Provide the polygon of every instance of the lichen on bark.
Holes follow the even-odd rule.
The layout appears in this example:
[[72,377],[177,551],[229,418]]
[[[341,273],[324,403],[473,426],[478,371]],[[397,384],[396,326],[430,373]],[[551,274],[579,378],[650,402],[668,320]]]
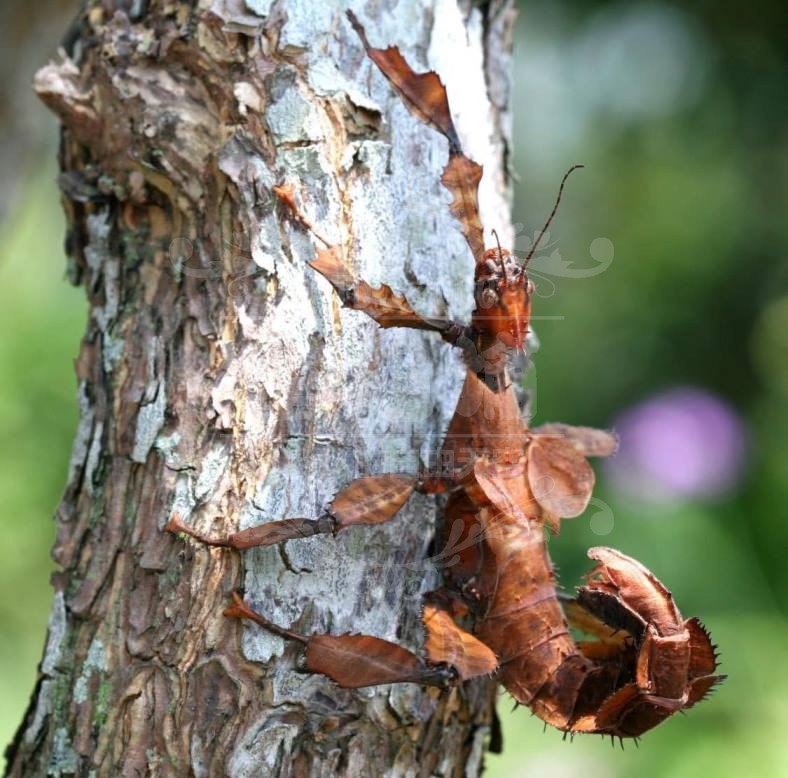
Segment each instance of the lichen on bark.
[[[304,210],[367,280],[401,289],[421,312],[466,318],[470,308],[471,261],[438,179],[448,153],[443,140],[411,117],[364,55],[337,2],[224,0],[138,3],[89,1],[83,9],[67,52],[39,72],[34,86],[62,123],[60,180],[68,223],[69,278],[85,288],[90,312],[76,367],[81,419],[57,524],[55,596],[39,681],[9,756],[9,775],[439,775],[477,775],[489,727],[494,689],[490,682],[469,683],[447,694],[406,684],[351,692],[299,670],[297,649],[275,637],[221,617],[232,589],[239,587],[272,621],[304,631],[365,632],[420,648],[420,595],[439,581],[427,557],[437,511],[431,497],[415,496],[392,524],[245,553],[206,548],[161,532],[174,511],[201,531],[220,533],[287,516],[316,516],[342,485],[362,473],[413,472],[435,452],[456,401],[463,371],[459,360],[429,334],[379,329],[362,315],[346,310],[309,266],[313,240],[279,206],[270,188],[284,181],[296,185]],[[396,45],[420,69],[435,68],[445,79],[468,153],[485,163],[481,208],[506,240],[509,184],[503,162],[508,130],[506,60],[511,13],[507,2],[458,7],[453,0],[407,1],[390,11],[353,2],[376,45]]]

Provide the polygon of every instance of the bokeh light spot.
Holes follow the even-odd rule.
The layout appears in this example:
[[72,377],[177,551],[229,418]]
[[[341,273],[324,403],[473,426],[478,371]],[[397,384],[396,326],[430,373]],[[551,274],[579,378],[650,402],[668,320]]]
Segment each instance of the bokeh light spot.
[[609,466],[613,482],[622,492],[647,501],[664,501],[678,498],[693,499],[713,499],[734,491],[742,479],[746,457],[746,432],[740,416],[726,402],[707,391],[692,387],[677,387],[647,399],[622,413],[614,424],[621,440],[619,453]]

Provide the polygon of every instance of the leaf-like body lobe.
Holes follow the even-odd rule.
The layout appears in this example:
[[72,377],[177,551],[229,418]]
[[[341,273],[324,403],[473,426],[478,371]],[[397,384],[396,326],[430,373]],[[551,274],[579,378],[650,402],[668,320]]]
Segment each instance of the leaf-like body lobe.
[[417,479],[408,475],[385,474],[378,476],[367,476],[355,480],[339,492],[329,506],[329,512],[336,519],[339,529],[356,524],[378,524],[390,520],[400,509],[412,494],[416,485]]
[[424,607],[423,618],[426,630],[425,652],[428,659],[434,663],[445,663],[455,668],[461,681],[494,672],[497,667],[497,658],[491,649],[471,634],[459,627],[448,612],[429,603]]

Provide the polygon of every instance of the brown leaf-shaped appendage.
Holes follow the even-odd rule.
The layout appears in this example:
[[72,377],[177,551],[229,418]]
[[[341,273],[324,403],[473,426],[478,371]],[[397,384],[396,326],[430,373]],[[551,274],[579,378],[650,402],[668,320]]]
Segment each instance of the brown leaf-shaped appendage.
[[384,284],[379,287],[373,287],[363,280],[359,280],[355,286],[352,301],[346,303],[349,307],[363,311],[377,322],[382,328],[401,327],[417,328],[431,330],[435,329],[434,324],[417,313],[410,305],[404,295],[396,293],[389,286]]
[[689,676],[691,680],[691,686],[689,692],[689,699],[686,707],[691,707],[706,697],[713,688],[724,680],[727,676],[715,674],[718,664],[718,654],[708,632],[698,618],[694,617],[687,620],[685,624],[689,634],[690,644],[690,657]]
[[349,308],[362,311],[372,318],[383,328],[404,327],[441,332],[445,332],[448,322],[423,317],[415,311],[404,296],[396,293],[386,284],[374,288],[363,280],[356,280],[344,264],[339,246],[333,246],[326,249],[318,250],[316,259],[309,264],[329,281],[337,292],[344,305]]
[[346,266],[342,258],[340,246],[332,246],[326,249],[318,250],[316,259],[310,262],[310,266],[326,278],[337,292],[345,305],[350,304],[345,301],[345,296],[352,292],[355,285],[355,279]]
[[414,72],[395,46],[384,50],[371,47],[363,27],[352,11],[347,11],[347,16],[365,48],[367,54],[393,86],[408,108],[421,120],[441,132],[449,141],[453,149],[460,149],[460,142],[452,119],[445,87],[437,74],[432,71],[421,73]]
[[354,480],[339,492],[329,506],[328,511],[336,520],[338,529],[357,524],[378,524],[390,520],[406,502],[413,492],[417,481],[413,476],[392,474],[386,474],[377,476],[367,476]]
[[445,507],[444,520],[440,525],[436,545],[438,553],[433,562],[443,569],[444,578],[459,589],[474,578],[481,568],[484,548],[483,541],[484,528],[478,517],[478,508],[463,489],[450,493]]
[[697,617],[692,617],[684,623],[689,633],[690,657],[690,672],[694,678],[711,675],[717,667],[717,654],[708,632]]
[[466,239],[476,263],[482,263],[484,256],[484,244],[483,229],[479,215],[478,190],[483,171],[483,167],[461,153],[452,152],[441,176],[441,182],[451,194],[453,199],[450,205],[451,212],[460,222],[462,232]]
[[423,618],[426,631],[425,652],[429,661],[436,664],[444,663],[454,668],[460,681],[494,672],[497,666],[497,658],[491,649],[471,634],[459,627],[448,612],[431,604],[424,605]]
[[341,686],[347,688],[359,688],[378,684],[408,681],[420,682],[424,672],[424,664],[415,654],[394,643],[367,635],[346,635],[340,636],[318,635],[308,638],[305,666],[308,670],[326,675]]
[[636,560],[615,549],[604,547],[593,547],[586,552],[589,558],[596,561],[597,565],[588,573],[588,583],[585,589],[605,592],[613,595],[620,599],[623,605],[635,612],[645,623],[653,626],[660,635],[671,635],[684,631],[683,620],[670,592],[649,569]]
[[454,198],[449,208],[462,225],[462,229],[477,264],[483,261],[484,252],[483,231],[479,216],[478,201],[478,188],[482,173],[482,167],[464,155],[452,118],[445,87],[435,72],[415,73],[395,46],[384,50],[371,47],[363,27],[352,12],[348,11],[347,16],[362,42],[368,55],[392,85],[409,109],[422,121],[436,129],[448,139],[450,146],[450,159],[443,172],[441,181]]
[[583,455],[579,453],[573,444],[562,438],[541,436],[534,437],[528,448],[528,480],[530,488],[535,498],[545,511],[563,518],[571,518],[581,515],[588,504],[592,494],[595,480],[594,472]]
[[232,605],[225,610],[224,615],[233,618],[248,619],[287,640],[293,640],[305,644],[305,668],[309,671],[326,675],[344,688],[357,688],[388,683],[408,682],[445,687],[455,680],[455,672],[447,666],[429,667],[415,654],[396,644],[376,637],[364,635],[323,635],[305,636],[274,624],[253,609],[235,591]]
[[614,455],[618,448],[618,437],[611,431],[582,426],[574,426],[561,423],[546,423],[532,430],[534,436],[560,438],[572,444],[579,453],[586,457],[606,457]]
[[474,464],[474,473],[476,485],[483,495],[483,499],[476,495],[477,490],[470,486],[465,488],[481,505],[486,499],[494,508],[510,517],[525,529],[529,528],[529,522],[540,522],[547,526],[555,533],[559,531],[560,516],[549,511],[538,502],[531,491],[526,475],[526,463],[524,457],[515,465],[501,465],[490,462],[487,458],[481,457]]
[[598,562],[589,575],[587,586],[580,589],[578,599],[582,606],[606,624],[615,624],[626,630],[632,639],[635,651],[632,663],[626,661],[622,650],[621,677],[634,676],[634,680],[613,691],[601,704],[595,714],[583,716],[574,723],[574,730],[607,733],[622,737],[637,737],[678,711],[690,707],[702,698],[723,677],[715,675],[717,660],[708,634],[696,619],[684,621],[668,589],[642,564],[614,549],[598,547],[590,549],[587,555]]
[[[527,528],[530,514],[531,518],[537,506],[527,488],[525,477],[525,462],[523,458],[515,464],[499,464],[492,462],[486,457],[480,457],[474,463],[473,471],[476,483],[480,488],[484,497],[498,510],[508,515]],[[470,486],[467,490],[473,495],[473,490]]]

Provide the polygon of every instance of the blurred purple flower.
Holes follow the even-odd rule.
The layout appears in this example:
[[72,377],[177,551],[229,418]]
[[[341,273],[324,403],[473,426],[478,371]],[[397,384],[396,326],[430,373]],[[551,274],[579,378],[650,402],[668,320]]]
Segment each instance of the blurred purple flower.
[[622,413],[614,425],[621,438],[618,456],[610,463],[609,469],[613,482],[621,490],[640,498],[656,501],[673,499],[677,497],[695,499],[714,498],[733,490],[740,481],[745,467],[747,436],[744,424],[735,410],[719,398],[702,389],[690,387],[677,387],[645,400]]

